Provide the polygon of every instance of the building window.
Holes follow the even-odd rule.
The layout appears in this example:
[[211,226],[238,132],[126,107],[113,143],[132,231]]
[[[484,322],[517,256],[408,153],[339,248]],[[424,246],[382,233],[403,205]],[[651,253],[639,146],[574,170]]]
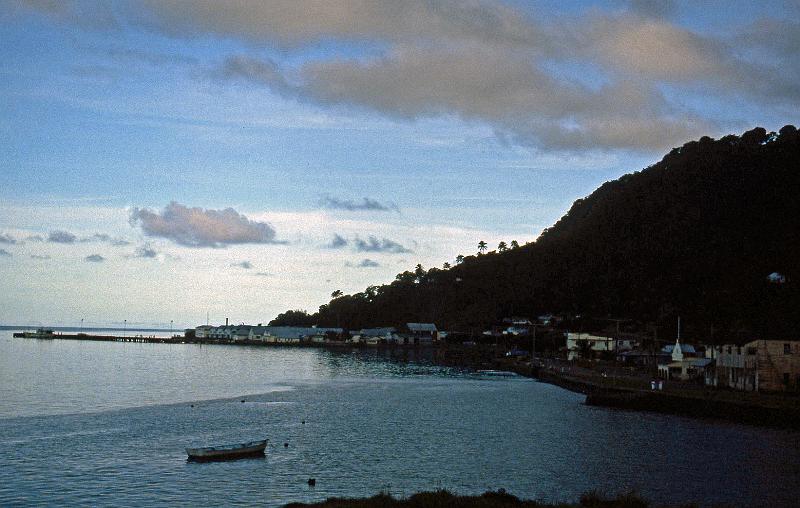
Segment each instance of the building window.
[[791,354],[791,344],[789,343],[784,343],[784,354]]

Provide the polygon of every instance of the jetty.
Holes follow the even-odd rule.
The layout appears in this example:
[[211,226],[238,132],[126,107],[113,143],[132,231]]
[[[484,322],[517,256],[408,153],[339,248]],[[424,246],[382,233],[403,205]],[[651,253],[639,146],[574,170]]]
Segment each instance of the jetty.
[[45,335],[28,332],[15,332],[12,337],[17,338],[40,339],[52,340],[53,339],[76,340],[122,342],[162,343],[171,343],[175,344],[186,343],[186,339],[182,336],[163,337],[138,335],[100,335],[81,333],[74,334],[66,333],[59,333],[55,332]]

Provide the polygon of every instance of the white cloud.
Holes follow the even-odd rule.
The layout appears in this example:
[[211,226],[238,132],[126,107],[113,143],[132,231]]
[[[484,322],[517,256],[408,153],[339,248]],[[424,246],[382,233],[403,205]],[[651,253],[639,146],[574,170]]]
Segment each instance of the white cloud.
[[231,208],[220,210],[187,207],[173,201],[160,213],[145,209],[133,208],[130,215],[130,225],[140,226],[146,236],[166,238],[184,246],[197,247],[220,247],[225,245],[255,243],[275,243],[275,231],[268,223],[253,221]]

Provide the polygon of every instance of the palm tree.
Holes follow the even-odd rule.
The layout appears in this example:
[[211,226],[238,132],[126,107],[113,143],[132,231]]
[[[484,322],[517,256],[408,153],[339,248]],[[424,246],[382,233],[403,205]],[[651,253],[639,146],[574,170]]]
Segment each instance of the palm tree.
[[459,264],[463,263],[464,259],[465,259],[464,255],[459,254],[456,258],[456,263]]
[[516,240],[512,240],[510,245],[512,249],[515,249],[519,247],[519,245],[517,241]]
[[486,251],[487,247],[487,245],[485,241],[481,240],[478,244],[478,250],[481,254]]
[[504,252],[509,249],[504,241],[501,241],[498,246],[498,251],[500,252]]
[[343,296],[343,292],[340,290],[336,290],[331,293],[331,298],[334,299]]
[[425,270],[421,264],[417,264],[415,268],[414,274],[415,276],[415,281],[419,283],[420,282],[424,279],[426,272]]
[[445,269],[446,270],[451,268],[451,266],[449,262],[445,262],[443,265],[443,269]]

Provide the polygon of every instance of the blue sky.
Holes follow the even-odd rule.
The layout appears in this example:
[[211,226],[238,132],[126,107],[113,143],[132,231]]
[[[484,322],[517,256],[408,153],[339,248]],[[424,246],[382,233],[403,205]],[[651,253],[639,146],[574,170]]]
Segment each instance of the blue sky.
[[[199,324],[209,312],[212,321],[265,322],[287,308],[317,309],[335,289],[356,292],[416,265],[436,266],[475,251],[478,240],[529,242],[599,184],[658,161],[669,149],[696,137],[740,133],[760,124],[771,131],[794,122],[800,101],[800,11],[794,2],[546,1],[364,1],[184,2],[180,0],[93,2],[0,2],[0,295],[0,323],[63,324],[86,323]],[[331,249],[335,234],[347,241]]]

